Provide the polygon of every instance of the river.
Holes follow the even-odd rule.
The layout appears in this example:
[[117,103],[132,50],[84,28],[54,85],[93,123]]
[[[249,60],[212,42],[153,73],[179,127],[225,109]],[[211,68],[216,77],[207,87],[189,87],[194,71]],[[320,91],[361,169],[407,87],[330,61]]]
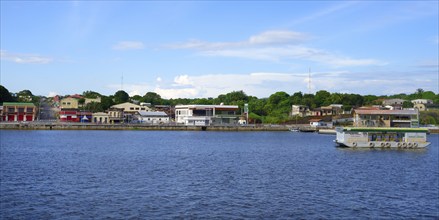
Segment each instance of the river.
[[359,150],[336,148],[333,143],[335,136],[312,133],[276,132],[133,131],[32,131],[0,130],[0,219],[88,219],[119,218],[164,219],[184,218],[209,219],[299,219],[382,218],[395,219],[408,218],[439,219],[439,186],[438,135],[429,135],[429,139],[432,143],[427,149],[407,150],[386,150],[376,149]]

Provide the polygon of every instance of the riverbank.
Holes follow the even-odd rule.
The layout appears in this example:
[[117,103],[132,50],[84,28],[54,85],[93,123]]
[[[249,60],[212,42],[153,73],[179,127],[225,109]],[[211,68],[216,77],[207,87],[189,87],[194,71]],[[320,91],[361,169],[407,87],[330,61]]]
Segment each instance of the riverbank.
[[[302,132],[318,132],[321,134],[335,134],[335,129],[324,129],[312,128],[308,125],[294,125],[294,127],[286,125],[224,125],[202,126],[190,126],[173,124],[171,125],[158,125],[136,124],[103,124],[81,123],[71,123],[49,122],[4,122],[0,124],[0,130],[166,130],[189,131],[287,131],[296,130]],[[429,133],[435,134],[439,134],[439,128],[435,127],[429,129]]]
[[197,126],[175,125],[156,125],[134,124],[102,124],[80,123],[60,123],[56,122],[48,123],[34,122],[29,123],[0,123],[0,129],[11,130],[164,130],[197,131],[288,131],[291,129],[289,127],[282,125],[249,125],[245,126],[239,125],[226,125],[204,126]]

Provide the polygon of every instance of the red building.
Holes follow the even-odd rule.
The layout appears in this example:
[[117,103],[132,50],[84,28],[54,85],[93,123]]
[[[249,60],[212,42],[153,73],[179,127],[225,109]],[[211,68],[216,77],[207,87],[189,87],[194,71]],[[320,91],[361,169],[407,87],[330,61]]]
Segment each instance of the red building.
[[79,119],[77,115],[77,109],[62,109],[59,113],[59,118],[61,122],[79,122]]
[[6,102],[4,102],[3,105],[2,120],[5,121],[32,121],[36,120],[36,114],[37,110],[35,105],[32,103],[7,102]]
[[76,109],[62,109],[59,113],[59,117],[61,122],[91,122],[92,120],[92,112],[86,111],[79,111]]

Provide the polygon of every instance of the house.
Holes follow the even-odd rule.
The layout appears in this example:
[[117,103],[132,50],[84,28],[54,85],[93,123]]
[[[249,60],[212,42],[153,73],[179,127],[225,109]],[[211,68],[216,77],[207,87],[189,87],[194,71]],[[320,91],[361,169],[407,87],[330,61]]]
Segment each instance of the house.
[[85,98],[84,105],[86,105],[93,102],[97,103],[101,103],[101,97],[96,97],[98,98]]
[[78,107],[78,99],[71,97],[66,97],[68,98],[64,98],[60,100],[60,105],[61,109],[78,109],[79,105]]
[[329,106],[322,106],[322,107],[311,110],[309,115],[312,116],[334,116],[339,115],[343,113],[343,108],[338,105],[331,106],[331,105]]
[[124,102],[126,103],[123,103],[111,106],[111,108],[123,109],[124,114],[132,114],[132,115],[138,112],[139,111],[151,111],[151,109],[150,108],[146,106],[142,106],[128,102]]
[[59,118],[60,122],[78,122],[79,120],[77,114],[77,109],[72,109],[64,108],[59,111]]
[[428,99],[418,99],[410,101],[413,103],[414,107],[415,108],[419,110],[420,111],[424,111],[428,110],[428,107],[432,107],[433,105],[433,101]]
[[2,119],[4,121],[35,121],[36,119],[37,110],[36,106],[32,103],[16,102],[4,102],[3,104]]
[[107,112],[109,118],[108,119],[110,124],[120,123],[124,122],[124,109],[122,108],[109,108]]
[[292,116],[297,116],[304,117],[306,116],[308,111],[309,111],[309,108],[307,106],[303,105],[292,105],[291,117]]
[[202,126],[216,125],[225,124],[236,124],[238,120],[238,115],[236,115],[236,111],[240,108],[235,105],[176,105],[175,108],[175,118],[176,122],[187,125]]
[[387,100],[383,100],[382,105],[389,108],[389,109],[394,110],[402,110],[403,106],[403,103],[407,100],[399,99],[385,99]]
[[387,110],[365,109],[354,109],[354,121],[353,125],[356,127],[419,127],[419,117],[418,110],[414,109],[415,110]]
[[61,109],[59,113],[59,118],[60,122],[91,122],[92,120],[92,112],[86,111],[79,111],[76,109],[69,109],[63,108],[65,109]]
[[153,125],[164,124],[168,124],[170,121],[169,117],[165,112],[153,111],[139,111],[136,115],[137,118],[140,123],[153,124]]
[[110,123],[109,116],[109,114],[104,112],[97,112],[92,114],[92,121],[93,123],[104,124]]

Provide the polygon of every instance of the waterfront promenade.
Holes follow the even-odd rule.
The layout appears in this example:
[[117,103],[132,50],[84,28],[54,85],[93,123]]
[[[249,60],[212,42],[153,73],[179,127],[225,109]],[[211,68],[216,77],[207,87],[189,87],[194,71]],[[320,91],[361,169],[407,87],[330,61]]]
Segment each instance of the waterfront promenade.
[[0,129],[27,130],[178,130],[184,131],[186,130],[199,131],[197,130],[208,131],[289,131],[292,126],[280,125],[223,125],[201,126],[191,126],[175,124],[150,125],[146,124],[104,124],[82,123],[74,123],[52,122],[40,122],[20,122],[6,122],[0,123]]
[[[321,129],[310,126],[306,124],[288,125],[269,124],[231,125],[230,124],[224,125],[198,126],[192,126],[176,124],[163,124],[159,125],[141,124],[132,124],[128,123],[122,124],[105,124],[83,123],[71,123],[52,121],[36,121],[32,122],[0,122],[0,130],[75,130],[164,130],[187,131],[289,131],[292,129],[304,132],[320,132],[324,134],[335,134],[332,129]],[[435,134],[439,134],[439,127],[429,127],[429,132]]]

